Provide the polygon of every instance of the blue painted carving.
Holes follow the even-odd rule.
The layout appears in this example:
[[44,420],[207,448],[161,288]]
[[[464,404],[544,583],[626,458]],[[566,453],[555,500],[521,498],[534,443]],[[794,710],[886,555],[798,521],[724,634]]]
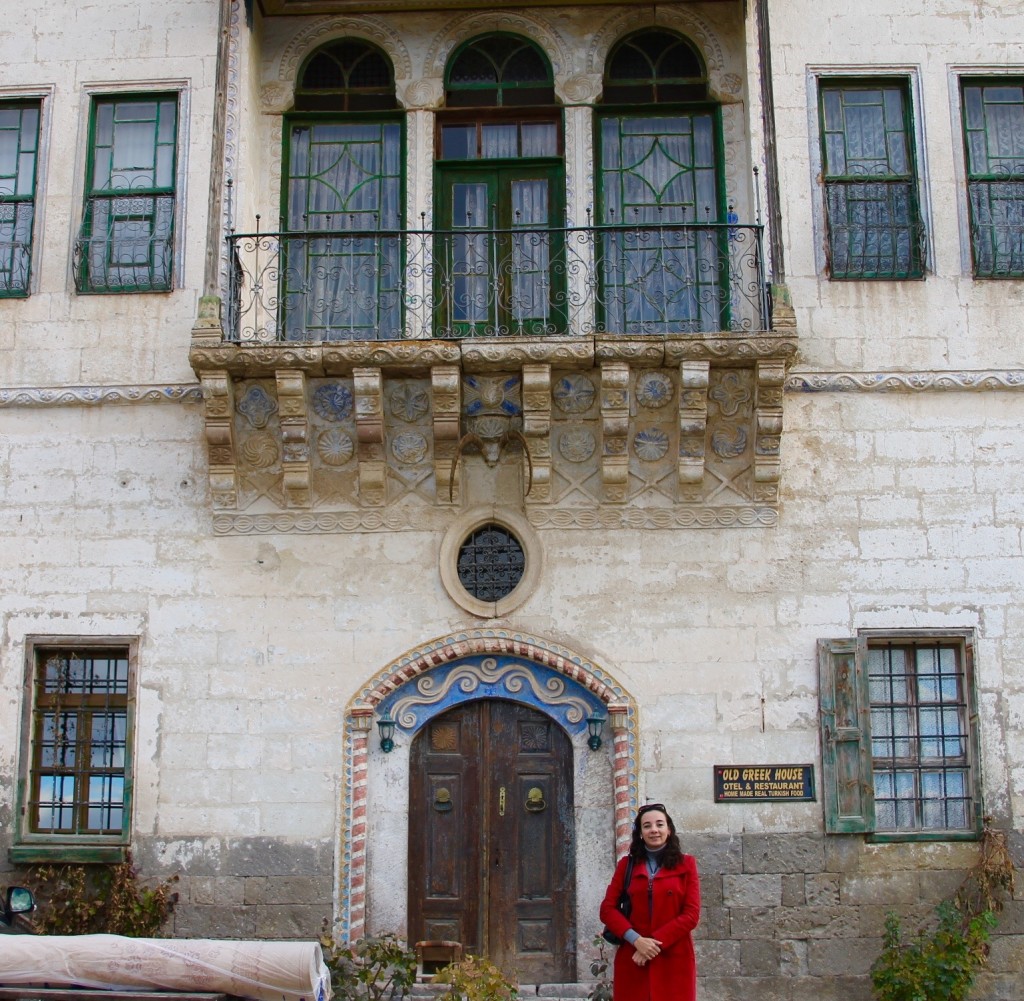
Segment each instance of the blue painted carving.
[[458,660],[434,669],[405,684],[379,703],[378,714],[389,712],[399,728],[412,735],[429,720],[462,703],[489,698],[509,699],[535,708],[552,718],[571,734],[586,731],[588,717],[596,713],[605,715],[606,708],[600,699],[577,682],[549,668],[517,657],[476,655]]

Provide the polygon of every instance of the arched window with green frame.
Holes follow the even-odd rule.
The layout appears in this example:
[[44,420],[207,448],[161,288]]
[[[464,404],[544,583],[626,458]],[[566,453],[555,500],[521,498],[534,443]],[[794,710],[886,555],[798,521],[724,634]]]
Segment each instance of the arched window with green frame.
[[402,228],[404,224],[402,155],[404,124],[396,101],[393,66],[386,54],[366,40],[345,38],[331,41],[313,52],[302,64],[296,86],[295,110],[286,116],[282,203],[282,249],[281,292],[286,339],[315,341],[396,338],[402,334]]
[[719,107],[710,99],[706,67],[698,50],[687,39],[663,28],[648,28],[626,36],[612,47],[606,60],[602,105],[597,112],[599,257],[601,284],[598,322],[609,332],[670,334],[728,329],[728,231],[722,194],[724,161]]
[[438,113],[435,191],[434,293],[436,334],[446,337],[555,334],[565,331],[564,203],[565,179],[562,139],[562,112],[555,97],[551,64],[537,43],[516,34],[496,32],[470,39],[453,52],[445,71],[446,108]]

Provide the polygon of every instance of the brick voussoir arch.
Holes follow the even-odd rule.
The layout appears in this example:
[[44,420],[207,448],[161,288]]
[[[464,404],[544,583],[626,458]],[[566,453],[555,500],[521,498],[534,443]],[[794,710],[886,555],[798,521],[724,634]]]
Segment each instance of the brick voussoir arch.
[[367,789],[369,778],[370,738],[376,707],[393,693],[433,669],[475,655],[511,655],[558,672],[592,693],[605,705],[612,725],[611,746],[612,781],[608,799],[614,825],[616,849],[619,854],[628,848],[632,814],[638,802],[638,718],[635,700],[604,670],[569,649],[528,634],[484,629],[445,636],[409,651],[385,667],[350,701],[345,714],[343,747],[345,756],[337,847],[337,907],[334,935],[351,943],[365,936],[367,896],[366,845],[368,826]]
[[[425,672],[463,657],[481,654],[501,654],[515,656],[550,668],[574,680],[608,705],[621,703],[624,698],[622,690],[598,668],[567,650],[553,649],[551,644],[522,634],[506,635],[482,634],[443,640],[438,645],[414,651],[393,662],[360,696],[360,702],[373,708],[395,691]],[[632,700],[627,698],[624,703],[632,709]]]

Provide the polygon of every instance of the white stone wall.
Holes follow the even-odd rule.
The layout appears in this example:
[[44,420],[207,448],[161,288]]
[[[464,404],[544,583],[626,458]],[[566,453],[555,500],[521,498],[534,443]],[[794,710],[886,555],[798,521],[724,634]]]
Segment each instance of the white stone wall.
[[[204,275],[218,8],[214,1],[88,5],[30,0],[0,27],[0,96],[40,95],[45,101],[33,296],[0,302],[0,390],[27,387],[26,402],[0,409],[0,844],[13,832],[27,637],[35,635],[139,635],[140,647],[133,831],[161,848],[167,868],[189,868],[196,839],[277,838],[289,843],[330,842],[339,837],[344,709],[366,681],[409,648],[480,623],[447,598],[438,569],[441,532],[229,537],[213,535],[201,404],[42,405],[40,388],[194,383],[186,352]],[[539,532],[546,566],[534,596],[496,626],[529,632],[578,651],[615,678],[640,707],[640,795],[670,803],[681,828],[691,835],[821,832],[821,803],[715,805],[711,765],[739,761],[820,763],[815,640],[870,628],[975,628],[985,805],[1002,822],[1024,828],[1024,646],[1021,641],[1024,392],[1014,390],[798,392],[786,393],[782,496],[777,529]],[[786,275],[799,323],[799,372],[934,374],[988,369],[1012,383],[1024,365],[1019,318],[1024,282],[974,282],[966,252],[957,72],[1023,71],[1024,14],[1016,0],[834,3],[775,1],[770,6]],[[431,108],[446,54],[460,40],[488,27],[522,28],[552,53],[561,92],[583,104],[617,31],[641,25],[649,7],[535,10],[507,23],[488,13],[257,22],[253,35],[235,18],[238,55],[228,133],[238,229],[247,229],[257,211],[277,221],[282,111],[301,58],[325,38],[363,28],[395,57],[401,99],[408,107]],[[821,272],[820,186],[816,173],[816,74],[855,68],[912,75],[930,251],[928,275],[920,282],[828,282]],[[75,296],[71,290],[71,246],[81,218],[89,95],[125,85],[182,88],[183,252],[175,292],[149,295]],[[659,5],[662,24],[695,25],[716,56],[715,91],[736,99],[725,112],[729,148],[760,162],[756,52],[735,4]],[[400,756],[386,760],[371,740],[371,924],[381,931],[400,922],[403,896],[386,887],[390,859],[402,846]],[[589,813],[580,819],[589,841],[578,897],[584,941],[611,852],[600,857],[601,818]],[[430,210],[429,117],[410,121],[409,210]],[[728,174],[741,205],[753,202],[748,179]],[[592,803],[596,771],[587,764],[577,777]]]
[[[53,0],[6,2],[0,36],[0,97],[43,97],[34,243],[32,296],[25,300],[5,300],[0,307],[0,386],[33,386],[143,384],[195,380],[187,361],[188,337],[203,279],[219,8],[215,0],[171,0],[148,6],[122,2],[83,4]],[[179,90],[179,211],[180,253],[176,263],[175,292],[138,295],[75,295],[71,266],[73,245],[82,219],[91,95]]]
[[[801,336],[801,365],[813,370],[972,369],[1020,366],[1024,351],[1007,312],[1021,302],[1021,282],[977,281],[971,278],[958,76],[1024,72],[1019,40],[1024,36],[1024,11],[1011,0],[968,4],[936,0],[898,4],[872,0],[858,5],[772,2],[771,29],[786,267]],[[913,81],[914,121],[920,155],[918,165],[928,244],[925,281],[897,282],[830,282],[822,280],[823,242],[816,78],[818,74],[859,72],[910,77]]]
[[[710,766],[731,761],[818,760],[816,638],[851,635],[857,628],[970,627],[977,629],[987,806],[1019,824],[1024,786],[1018,751],[1024,661],[1016,633],[1021,561],[1021,393],[925,393],[914,395],[787,395],[786,496],[776,530],[539,532],[546,570],[532,599],[498,625],[549,638],[583,654],[612,675],[637,700],[641,715],[641,794],[674,803],[687,831],[820,830],[820,804],[714,805]],[[326,536],[212,537],[195,405],[7,410],[3,415],[1,503],[6,517],[2,565],[1,732],[18,734],[26,634],[140,634],[141,639],[135,830],[141,835],[325,837],[336,831],[343,708],[367,680],[404,652],[430,639],[480,624],[448,599],[439,580],[439,536],[413,532]],[[0,776],[15,776],[16,740],[0,748]]]

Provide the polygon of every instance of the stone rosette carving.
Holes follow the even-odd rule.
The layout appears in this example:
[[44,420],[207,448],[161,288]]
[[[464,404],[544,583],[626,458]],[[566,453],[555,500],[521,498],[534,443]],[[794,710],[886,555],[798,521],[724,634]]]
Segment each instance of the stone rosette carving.
[[317,437],[316,442],[317,453],[325,464],[332,467],[343,466],[351,460],[355,453],[355,445],[350,435],[338,428],[333,428],[322,431]]
[[278,445],[273,435],[269,432],[260,432],[249,437],[241,447],[241,455],[246,464],[256,469],[264,469],[273,465],[278,459],[280,452]]
[[662,372],[642,372],[638,377],[636,383],[636,394],[637,402],[642,406],[649,409],[659,409],[665,406],[672,400],[674,393],[674,387],[671,379]]
[[596,389],[594,383],[588,376],[581,373],[572,373],[559,379],[553,391],[554,402],[558,409],[564,413],[572,415],[585,413],[592,407],[596,396]]
[[348,387],[340,383],[329,383],[318,388],[313,395],[313,410],[318,416],[327,421],[334,422],[341,422],[351,416],[353,408],[353,393]]
[[584,428],[568,428],[560,433],[558,440],[558,446],[559,452],[563,458],[572,463],[582,463],[591,458],[597,447],[597,442],[592,432]]
[[416,464],[423,461],[428,453],[428,444],[424,435],[416,432],[408,431],[397,434],[391,441],[391,453],[401,464]]

